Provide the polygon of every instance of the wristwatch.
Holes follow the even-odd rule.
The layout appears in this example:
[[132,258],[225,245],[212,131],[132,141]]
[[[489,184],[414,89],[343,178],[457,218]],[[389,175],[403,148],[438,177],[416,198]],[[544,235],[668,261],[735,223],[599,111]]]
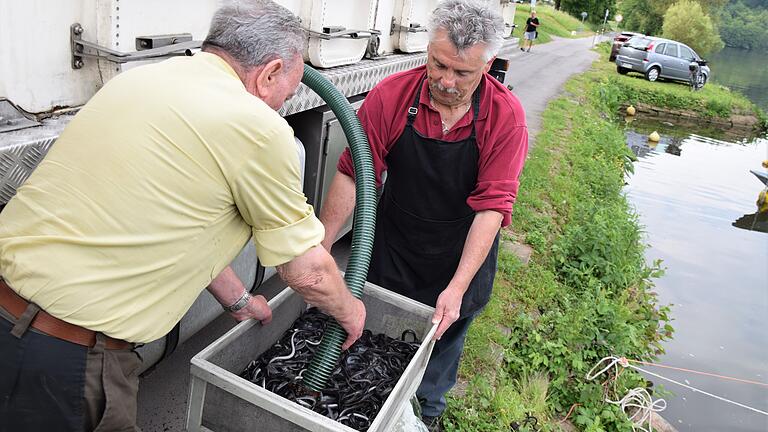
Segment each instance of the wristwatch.
[[246,289],[242,295],[236,302],[229,306],[222,306],[224,310],[230,313],[234,313],[242,309],[248,305],[251,295]]

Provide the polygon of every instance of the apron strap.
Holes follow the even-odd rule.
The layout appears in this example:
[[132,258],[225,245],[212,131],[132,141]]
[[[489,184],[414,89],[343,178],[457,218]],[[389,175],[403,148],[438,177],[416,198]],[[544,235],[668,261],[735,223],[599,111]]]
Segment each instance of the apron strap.
[[426,75],[422,80],[416,91],[414,99],[412,105],[408,109],[407,114],[408,112],[407,121],[407,126],[412,126],[418,112],[418,107],[420,100],[420,95],[423,84],[426,79]]
[[[484,76],[473,94],[472,101],[473,117],[471,134],[469,138],[472,139],[476,139],[476,122],[478,117],[479,111],[481,91],[485,77]],[[412,105],[408,108],[407,115],[407,126],[412,126],[418,112],[418,107],[420,100],[420,95],[423,84],[426,79],[426,75],[422,80],[416,91]]]
[[477,87],[473,95],[472,100],[473,117],[472,126],[472,130],[471,134],[469,138],[472,139],[476,139],[476,125],[480,107],[480,100],[481,88],[483,85],[483,81],[485,78],[483,77]]

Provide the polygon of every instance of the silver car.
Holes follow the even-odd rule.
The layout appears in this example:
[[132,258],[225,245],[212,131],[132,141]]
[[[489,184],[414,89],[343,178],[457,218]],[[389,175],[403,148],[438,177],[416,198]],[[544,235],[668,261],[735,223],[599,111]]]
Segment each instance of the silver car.
[[650,81],[655,81],[659,78],[664,78],[689,82],[692,74],[691,70],[692,64],[698,64],[700,73],[699,83],[702,87],[708,80],[710,76],[710,69],[697,53],[686,45],[672,40],[646,36],[637,36],[631,38],[621,46],[615,60],[618,73],[623,74],[633,71],[642,73]]

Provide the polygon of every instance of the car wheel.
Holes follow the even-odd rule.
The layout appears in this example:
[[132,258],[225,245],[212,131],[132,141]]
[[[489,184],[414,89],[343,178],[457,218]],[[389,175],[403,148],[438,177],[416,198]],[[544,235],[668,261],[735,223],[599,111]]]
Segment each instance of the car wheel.
[[659,77],[660,73],[660,69],[658,67],[654,66],[647,71],[645,75],[648,80],[648,81],[652,82],[656,81]]
[[617,72],[620,74],[625,75],[631,70],[620,66],[617,66]]
[[703,74],[700,74],[699,77],[699,81],[698,86],[699,88],[703,88],[705,84],[706,84],[708,79],[707,75]]

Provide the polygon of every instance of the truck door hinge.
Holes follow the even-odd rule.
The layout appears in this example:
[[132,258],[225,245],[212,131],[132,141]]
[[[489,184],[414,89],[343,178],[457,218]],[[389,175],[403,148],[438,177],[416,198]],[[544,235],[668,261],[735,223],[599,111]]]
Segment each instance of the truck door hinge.
[[349,39],[362,39],[380,35],[381,31],[372,29],[366,30],[359,30],[347,29],[341,26],[327,26],[322,28],[322,32],[319,32],[311,30],[306,30],[311,37],[316,37],[320,39],[327,40],[346,38]]
[[403,32],[414,33],[426,32],[429,30],[425,27],[418,23],[413,22],[408,26],[404,26],[396,23],[395,19],[393,16],[390,31],[390,35],[395,35],[393,34],[397,31]]
[[135,38],[137,51],[129,52],[120,52],[82,39],[84,28],[78,23],[70,25],[70,33],[72,60],[72,69],[79,69],[84,66],[85,58],[100,58],[111,62],[118,63],[164,58],[183,55],[191,55],[193,49],[199,49],[203,41],[194,41],[191,34],[187,33],[167,35],[143,36]]

